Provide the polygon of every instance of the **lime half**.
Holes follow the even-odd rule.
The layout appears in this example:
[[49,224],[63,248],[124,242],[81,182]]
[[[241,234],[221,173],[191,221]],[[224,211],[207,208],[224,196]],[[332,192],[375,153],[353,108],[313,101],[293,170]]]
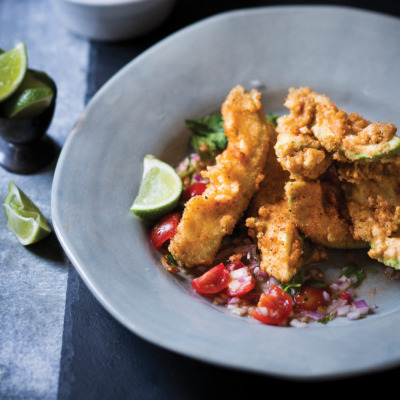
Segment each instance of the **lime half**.
[[28,60],[25,44],[23,43],[18,43],[15,47],[1,54],[0,55],[0,102],[11,96],[17,89],[22,82],[25,76],[27,70]]
[[173,210],[176,206],[179,200],[182,190],[182,182],[180,178],[173,168],[168,164],[158,159],[151,155],[145,155],[143,162],[143,172],[138,194],[133,203],[130,210],[141,220],[145,222],[150,222],[158,219],[165,214]]
[[27,245],[35,243],[47,236],[52,231],[45,218],[34,203],[12,182],[9,185],[9,192],[5,198],[4,205],[9,227],[16,235],[18,239],[23,245]]

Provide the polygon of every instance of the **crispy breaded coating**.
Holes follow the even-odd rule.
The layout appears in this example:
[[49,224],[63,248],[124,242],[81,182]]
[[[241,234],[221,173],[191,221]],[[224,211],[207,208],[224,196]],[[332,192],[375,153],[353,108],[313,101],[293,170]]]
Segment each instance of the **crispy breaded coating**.
[[352,235],[353,227],[345,206],[344,198],[339,187],[329,182],[318,181],[292,181],[287,183],[285,188],[290,210],[290,217],[294,224],[310,239],[315,243],[331,248],[358,248],[369,247],[363,241],[354,239]]
[[256,238],[261,259],[260,268],[283,283],[287,282],[298,273],[303,266],[309,264],[327,259],[328,255],[324,247],[320,246],[314,246],[310,243],[305,241],[305,239],[298,229],[295,223],[291,220],[287,201],[285,198],[275,203],[267,204],[261,207],[257,217],[247,218],[246,223],[249,229],[249,236]]
[[385,157],[389,157],[400,151],[400,139],[396,135],[397,127],[391,123],[371,122],[356,113],[348,114],[339,108],[325,96],[312,91],[309,87],[290,88],[285,104],[290,110],[290,114],[279,118],[277,130],[279,135],[276,146],[276,152],[279,160],[284,168],[291,172],[293,178],[315,179],[325,172],[333,160],[344,162],[353,162],[358,160],[373,161]]
[[288,171],[294,179],[316,179],[328,169],[332,162],[332,158],[310,129],[315,118],[316,106],[314,98],[310,94],[311,91],[307,88],[303,88],[297,89],[291,88],[284,104],[290,110],[290,114],[278,118],[277,125],[278,138],[275,147],[277,157],[283,168]]
[[221,154],[217,156],[215,165],[207,168],[202,174],[210,180],[205,191],[202,195],[194,197],[187,202],[175,236],[171,240],[169,250],[180,266],[192,267],[198,265],[211,265],[224,237],[231,234],[237,222],[243,215],[249,204],[250,200],[263,177],[263,172],[269,146],[270,131],[272,126],[266,119],[260,100],[260,93],[254,90],[247,92],[242,86],[238,85],[232,89],[222,106],[222,115],[224,122],[224,129],[228,139],[228,146]]
[[252,217],[257,216],[259,209],[267,203],[270,204],[275,203],[283,199],[285,195],[285,183],[289,180],[290,176],[289,172],[283,169],[279,163],[276,156],[274,146],[277,139],[277,132],[273,127],[270,131],[270,145],[265,166],[263,175],[264,177],[253,197],[247,212],[247,216]]
[[337,169],[346,198],[348,208],[354,227],[354,237],[369,243],[371,247],[368,253],[370,257],[395,268],[400,268],[400,239],[399,235],[400,223],[400,160],[397,156],[392,158],[390,162],[377,162],[370,165],[362,163],[340,164]]
[[274,148],[276,142],[277,132],[273,130],[271,138],[271,146],[269,151],[264,173],[264,178],[253,198],[247,214],[246,225],[248,229],[249,236],[255,240],[260,253],[260,269],[283,282],[288,282],[304,266],[311,263],[327,259],[327,253],[322,247],[313,245],[306,240],[290,217],[289,208],[285,195],[285,185],[291,175],[282,168],[277,159]]

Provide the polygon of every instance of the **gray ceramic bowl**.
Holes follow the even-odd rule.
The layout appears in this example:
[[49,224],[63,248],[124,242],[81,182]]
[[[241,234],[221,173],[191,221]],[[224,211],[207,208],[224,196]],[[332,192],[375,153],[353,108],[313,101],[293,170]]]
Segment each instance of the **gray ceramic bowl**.
[[[301,379],[346,376],[377,370],[400,364],[398,333],[400,326],[400,308],[399,283],[383,278],[383,266],[377,265],[378,273],[370,276],[360,288],[360,296],[379,306],[374,314],[358,321],[338,319],[326,325],[315,324],[305,329],[266,326],[248,318],[236,317],[193,293],[186,276],[173,276],[164,270],[149,242],[146,228],[128,211],[140,184],[143,156],[150,153],[174,165],[186,153],[190,136],[183,119],[199,117],[218,109],[231,88],[237,84],[247,87],[258,85],[261,89],[265,112],[284,113],[283,103],[289,87],[304,85],[327,95],[343,109],[359,113],[372,120],[389,121],[399,124],[400,82],[398,78],[400,23],[398,19],[348,8],[305,7],[271,7],[231,12],[201,21],[167,38],[129,63],[96,94],[79,120],[63,148],[55,174],[52,195],[52,215],[56,233],[72,262],[90,289],[105,308],[126,327],[142,337],[165,348],[214,364],[272,375]],[[347,252],[335,252],[330,262],[321,265],[328,275],[335,275],[349,259],[365,265],[373,264],[363,251]]]

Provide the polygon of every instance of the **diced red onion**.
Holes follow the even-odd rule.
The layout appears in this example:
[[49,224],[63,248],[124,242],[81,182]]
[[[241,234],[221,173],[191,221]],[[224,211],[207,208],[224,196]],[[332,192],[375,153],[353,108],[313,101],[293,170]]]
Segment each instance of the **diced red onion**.
[[199,174],[195,174],[193,178],[194,180],[198,182],[202,180],[202,176]]
[[270,284],[272,285],[276,285],[276,286],[280,285],[280,283],[277,279],[272,276],[270,276]]
[[331,315],[335,315],[338,309],[347,305],[347,300],[343,299],[337,299],[333,301],[332,302],[329,306],[328,305],[327,312]]
[[360,318],[361,314],[358,310],[354,310],[347,313],[347,318],[350,320],[356,320]]
[[337,282],[333,283],[330,285],[331,289],[335,291],[336,292],[343,292],[350,288],[353,283],[352,279],[347,278],[344,276],[342,276]]
[[348,315],[351,310],[352,309],[350,305],[344,305],[342,306],[337,308],[336,313],[337,316],[344,316]]
[[359,300],[355,302],[354,301],[353,305],[358,311],[361,315],[365,315],[368,314],[369,310],[369,307],[365,300]]
[[264,271],[263,271],[259,268],[258,268],[256,273],[257,275],[257,276],[268,279],[270,277],[268,273]]
[[308,314],[312,319],[316,320],[320,320],[324,315],[320,313],[312,311],[309,311]]
[[322,293],[323,297],[326,302],[329,302],[330,300],[330,296],[328,292],[324,290]]

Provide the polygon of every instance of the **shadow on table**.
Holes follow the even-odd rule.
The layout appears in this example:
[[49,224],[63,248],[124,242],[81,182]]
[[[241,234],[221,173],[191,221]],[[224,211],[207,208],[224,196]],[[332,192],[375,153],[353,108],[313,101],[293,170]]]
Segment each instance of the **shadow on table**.
[[28,251],[33,253],[38,256],[47,260],[52,264],[58,265],[62,264],[66,266],[68,265],[68,260],[62,247],[58,240],[57,236],[53,230],[50,234],[39,242],[26,247]]

